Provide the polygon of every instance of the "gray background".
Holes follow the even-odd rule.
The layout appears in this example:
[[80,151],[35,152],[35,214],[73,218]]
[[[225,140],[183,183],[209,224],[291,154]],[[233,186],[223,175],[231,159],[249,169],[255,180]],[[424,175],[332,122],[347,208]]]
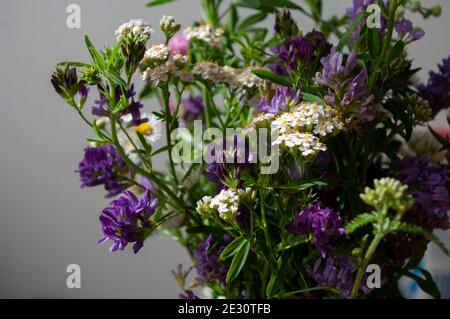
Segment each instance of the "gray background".
[[[173,14],[182,24],[189,24],[200,16],[199,0],[180,0],[173,4],[150,9],[144,7],[145,0],[124,1],[120,0],[39,0],[2,0],[0,15],[0,99],[1,103],[0,134],[0,297],[131,298],[175,298],[179,291],[169,272],[180,263],[191,265],[187,253],[168,237],[159,234],[146,242],[141,252],[134,256],[130,250],[112,254],[108,253],[108,247],[95,244],[101,234],[98,219],[99,212],[108,203],[101,188],[81,190],[75,170],[90,132],[73,112],[54,92],[48,80],[55,63],[62,60],[87,60],[88,56],[83,41],[83,35],[88,34],[97,46],[114,42],[114,30],[122,23],[132,18],[143,18],[157,27],[161,15]],[[426,1],[443,5],[443,18],[426,21],[413,17],[428,33],[425,39],[410,48],[416,60],[416,64],[423,66],[422,76],[439,61],[450,54],[449,32],[450,28],[450,5],[447,1]],[[82,273],[82,288],[69,290],[66,286],[66,266],[72,263],[80,264]],[[66,24],[66,6],[74,2],[81,6],[82,29],[67,29]],[[350,4],[351,0],[333,1],[325,1],[327,14],[341,12]],[[302,17],[301,28],[309,31],[311,24]],[[155,108],[157,104],[146,102],[146,108]]]

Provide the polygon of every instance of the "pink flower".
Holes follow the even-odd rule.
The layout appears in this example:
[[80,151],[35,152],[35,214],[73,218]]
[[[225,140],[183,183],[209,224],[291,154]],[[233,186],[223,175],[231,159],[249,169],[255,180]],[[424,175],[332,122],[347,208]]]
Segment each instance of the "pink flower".
[[168,45],[169,48],[172,52],[177,53],[177,52],[183,55],[186,55],[188,51],[189,45],[189,41],[185,35],[181,34],[176,34],[169,40]]

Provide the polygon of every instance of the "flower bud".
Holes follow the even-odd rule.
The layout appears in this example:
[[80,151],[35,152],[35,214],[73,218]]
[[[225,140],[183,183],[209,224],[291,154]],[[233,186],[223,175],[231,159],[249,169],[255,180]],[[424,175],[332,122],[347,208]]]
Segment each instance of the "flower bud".
[[174,34],[180,30],[181,26],[180,24],[176,23],[174,17],[172,16],[163,16],[160,21],[160,27],[166,36],[167,39],[170,39]]

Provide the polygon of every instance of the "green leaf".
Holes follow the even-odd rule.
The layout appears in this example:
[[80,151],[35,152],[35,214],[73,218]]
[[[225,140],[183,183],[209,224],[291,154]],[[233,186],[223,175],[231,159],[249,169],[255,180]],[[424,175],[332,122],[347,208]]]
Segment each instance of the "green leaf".
[[441,295],[439,289],[433,279],[431,274],[427,271],[426,270],[421,268],[417,268],[425,277],[425,279],[420,277],[413,273],[408,271],[403,271],[400,273],[414,280],[419,286],[422,290],[437,299],[441,299]]
[[226,276],[226,283],[230,283],[232,281],[238,276],[246,262],[250,248],[250,242],[246,239],[233,258],[232,262]]
[[210,226],[194,226],[196,227],[191,227],[186,229],[186,232],[189,234],[213,234],[218,236],[222,236],[227,232],[221,228]]
[[288,0],[240,0],[235,4],[238,6],[250,8],[270,13],[274,12],[278,8],[282,8],[293,9],[298,10],[302,12],[306,12],[304,9],[292,1]]
[[300,191],[308,189],[313,187],[317,187],[329,185],[326,181],[322,180],[302,180],[304,181],[292,182],[288,183],[285,185],[277,185],[273,186],[273,188],[280,189],[289,189],[297,191]]
[[73,61],[65,61],[57,64],[57,66],[67,66],[84,67],[89,67],[92,65],[85,63]]
[[426,231],[426,230],[419,226],[408,224],[403,222],[395,221],[390,223],[390,232],[397,231],[415,234],[420,234],[428,238],[434,242],[446,255],[449,255],[449,252],[445,245],[437,236],[430,232]]
[[219,260],[224,260],[236,254],[244,243],[245,243],[246,240],[245,237],[241,236],[236,238],[222,251],[222,252],[219,257]]
[[393,61],[397,58],[400,57],[403,52],[404,52],[405,44],[402,40],[398,40],[400,41],[397,41],[393,48],[391,50],[388,57],[388,63],[392,62]]
[[266,69],[256,69],[252,71],[255,75],[262,79],[271,81],[271,82],[284,86],[290,87],[291,83],[287,80]]
[[406,269],[415,269],[423,258],[425,254],[426,250],[426,247],[424,247],[413,256],[403,268]]
[[113,49],[109,58],[108,63],[108,68],[109,68],[114,65],[115,62],[117,58],[118,53],[121,47],[121,42],[118,42]]
[[263,12],[248,16],[241,24],[240,23],[239,30],[244,31],[246,30],[257,23],[262,21],[267,17],[267,13],[266,12]]
[[161,5],[176,1],[177,0],[153,0],[149,2],[146,5],[146,7],[149,7]]
[[228,33],[233,33],[236,29],[239,19],[238,13],[235,5],[231,4],[230,9],[227,20],[226,21],[224,27],[230,32]]
[[119,102],[116,105],[113,110],[113,113],[117,114],[118,113],[124,110],[129,107],[130,104],[129,104],[127,99],[126,99],[124,95],[123,94],[120,98]]
[[350,222],[347,224],[346,229],[346,234],[350,234],[357,230],[358,229],[374,222],[377,220],[377,215],[373,213],[365,213],[357,216]]
[[92,58],[95,65],[97,66],[99,70],[104,71],[106,70],[106,66],[105,62],[103,58],[100,54],[95,48],[92,42],[88,36],[86,34],[84,38],[85,39],[85,43]]
[[360,13],[353,22],[348,29],[341,38],[338,44],[336,49],[337,51],[341,51],[348,42],[353,33],[359,25],[365,15],[365,13]]
[[428,126],[429,129],[432,134],[437,141],[441,144],[442,144],[445,149],[449,149],[450,147],[450,136],[448,133],[445,138],[443,137],[438,133],[430,126]]
[[300,94],[302,95],[302,99],[308,102],[311,102],[316,103],[322,105],[326,105],[326,102],[320,97],[309,93],[303,92]]
[[269,282],[266,288],[266,296],[270,298],[271,297],[278,293],[280,289],[282,281],[282,271],[281,271],[283,264],[283,260],[281,256],[280,256],[277,261],[277,269],[272,272]]
[[107,72],[106,75],[114,84],[119,85],[122,89],[122,91],[127,92],[126,83],[120,76],[116,71],[111,71],[111,70]]

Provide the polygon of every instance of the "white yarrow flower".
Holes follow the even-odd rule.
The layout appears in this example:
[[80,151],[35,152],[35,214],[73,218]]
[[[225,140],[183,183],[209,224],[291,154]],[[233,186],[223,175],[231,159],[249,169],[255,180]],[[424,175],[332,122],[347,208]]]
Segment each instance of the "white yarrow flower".
[[163,64],[164,65],[158,65],[153,68],[148,68],[144,71],[142,76],[143,80],[150,81],[156,86],[160,84],[161,82],[165,82],[168,80],[169,74],[169,68],[168,66]]
[[199,26],[193,27],[189,27],[184,30],[184,32],[189,40],[191,39],[195,39],[203,41],[211,45],[216,47],[220,46],[221,42],[221,38],[224,32],[224,28],[218,28],[216,29],[211,26],[212,25],[204,24]]
[[315,155],[321,151],[326,151],[326,147],[325,144],[321,143],[317,137],[311,134],[307,133],[303,133],[295,132],[296,133],[284,134],[279,137],[272,143],[288,149],[294,152],[300,152],[303,157]]
[[158,45],[153,45],[148,49],[146,51],[144,55],[144,57],[141,63],[144,65],[152,65],[156,63],[160,63],[167,60],[169,56],[170,52],[169,48],[165,45],[164,44],[160,44]]
[[239,203],[239,195],[232,189],[226,189],[228,190],[223,190],[217,195],[211,199],[209,207],[213,209],[216,209],[219,214],[220,218],[226,221],[230,221],[235,219],[238,213]]
[[115,32],[118,42],[122,38],[129,35],[138,36],[145,42],[151,37],[153,31],[147,23],[142,19],[131,19],[129,22],[125,23],[118,27],[118,28]]

